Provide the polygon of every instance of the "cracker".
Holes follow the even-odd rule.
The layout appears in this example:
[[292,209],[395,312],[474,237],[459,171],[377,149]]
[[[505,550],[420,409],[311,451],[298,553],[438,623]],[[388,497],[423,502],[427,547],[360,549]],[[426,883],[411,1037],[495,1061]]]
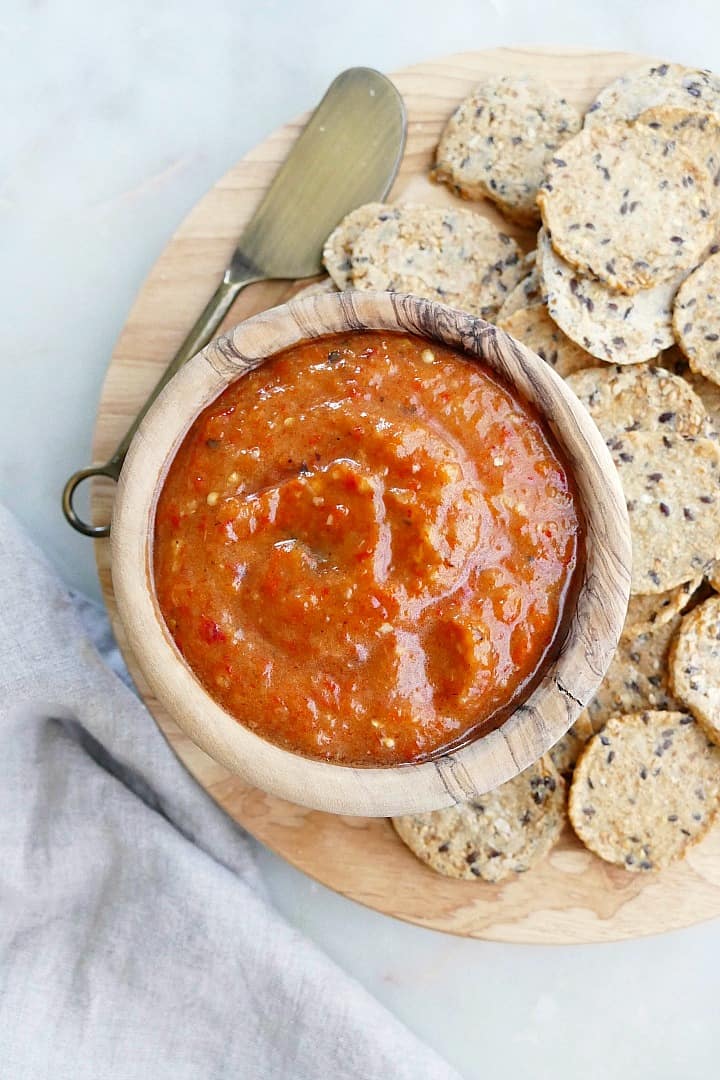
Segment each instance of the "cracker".
[[679,145],[699,163],[703,163],[710,179],[710,192],[716,215],[720,207],[720,115],[707,114],[699,111],[690,111],[685,107],[657,106],[643,111],[638,118],[638,123],[645,124],[664,138]]
[[658,106],[677,107],[702,113],[720,113],[720,79],[710,71],[688,68],[678,64],[662,63],[629,72],[615,80],[602,90],[585,114],[585,128],[618,119],[633,120],[649,109]]
[[680,628],[672,647],[670,658],[670,680],[675,695],[714,736],[720,738],[720,596],[711,596],[683,618]]
[[583,711],[573,725],[549,750],[549,755],[558,772],[567,779],[571,775],[577,761],[586,743],[593,733],[593,727],[586,710]]
[[339,290],[346,290],[352,287],[351,274],[352,266],[351,259],[354,243],[364,228],[397,212],[396,208],[380,203],[368,203],[360,206],[346,216],[327,238],[323,250],[323,263],[333,281]]
[[645,125],[617,122],[586,129],[565,144],[560,155],[553,158],[537,197],[543,221],[557,254],[583,273],[597,277],[612,288],[630,294],[653,287],[693,267],[713,236],[711,184],[706,170],[678,145],[668,141]]
[[497,325],[539,355],[563,377],[579,371],[593,363],[592,358],[582,349],[567,337],[551,319],[544,305],[535,305],[515,312],[509,317],[498,321]]
[[321,295],[338,291],[333,281],[329,277],[318,282],[314,282],[302,288],[292,296],[291,300],[301,300],[316,295]]
[[551,85],[529,77],[501,76],[489,79],[461,103],[450,118],[440,138],[433,177],[447,184],[463,197],[470,199],[488,198],[497,204],[508,217],[523,224],[533,224],[539,217],[536,201],[537,190],[544,176],[546,163],[566,140],[581,128],[581,116]]
[[678,291],[674,306],[673,325],[676,337],[681,349],[688,359],[691,370],[720,386],[720,252],[710,257],[685,280]]
[[702,402],[706,411],[706,425],[705,434],[710,438],[720,440],[720,386],[690,371],[685,371],[684,377]]
[[716,592],[720,592],[720,560],[714,561],[709,570],[707,575],[709,583]]
[[609,668],[599,688],[585,710],[596,732],[614,715],[652,709],[661,710],[681,708],[669,690],[667,670],[668,651],[672,640],[680,624],[681,616],[675,615],[663,625],[641,633],[632,631],[623,633]]
[[570,376],[567,383],[588,411],[607,441],[630,431],[665,432],[692,436],[704,434],[707,416],[703,403],[684,379],[661,368],[640,364],[627,367],[616,366],[587,368]]
[[519,310],[543,303],[543,290],[536,262],[536,251],[531,251],[524,258],[524,263],[529,268],[529,272],[515,287],[507,296],[497,314],[497,321],[507,318]]
[[551,316],[569,337],[598,359],[612,363],[631,364],[655,358],[661,350],[673,345],[672,308],[678,283],[677,279],[636,292],[632,297],[609,288],[601,281],[581,274],[554,251],[545,231],[541,230],[538,238],[539,268],[543,288]]
[[635,431],[611,439],[610,446],[625,496],[630,520],[633,558],[631,593],[661,593],[704,572],[711,562],[720,555],[720,444],[705,437],[691,438],[676,435]]
[[438,873],[454,878],[477,879],[496,882],[529,869],[546,855],[558,839],[565,821],[565,784],[550,760],[546,756],[500,787],[469,802],[440,811],[394,818],[393,824],[400,838],[416,856]]
[[625,623],[624,632],[639,635],[651,632],[667,623],[684,610],[702,583],[702,576],[698,576],[665,592],[654,594],[636,594],[630,597]]
[[615,717],[589,742],[575,770],[569,796],[569,818],[581,842],[602,858],[634,872],[662,869],[678,859],[711,828],[720,804],[720,748],[710,741],[693,717],[681,712],[650,711]]
[[396,209],[394,214],[365,228],[354,242],[352,260],[352,282],[356,288],[406,292],[436,300],[484,318],[492,318],[509,293],[522,278],[524,271],[521,254],[514,240],[499,231],[485,218],[471,210],[406,204]]

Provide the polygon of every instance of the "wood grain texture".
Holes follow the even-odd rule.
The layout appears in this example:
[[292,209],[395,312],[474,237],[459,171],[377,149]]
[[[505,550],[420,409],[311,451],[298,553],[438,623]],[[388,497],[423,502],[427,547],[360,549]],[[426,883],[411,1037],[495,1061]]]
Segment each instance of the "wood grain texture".
[[[304,806],[333,813],[384,817],[440,809],[494,789],[533,763],[564,734],[593,695],[615,651],[625,618],[630,585],[630,535],[623,493],[603,438],[574,395],[548,364],[492,324],[428,300],[388,293],[350,292],[319,295],[277,307],[248,319],[190,360],[165,389],[143,421],[128,453],[115,497],[111,539],[112,577],[117,608],[132,652],[155,696],[192,740],[237,775],[268,792]],[[495,731],[435,760],[409,767],[351,768],[298,756],[263,739],[236,720],[206,693],[175,647],[160,612],[152,584],[152,527],[156,502],[173,456],[196,416],[230,384],[296,342],[352,330],[407,331],[458,349],[485,362],[543,414],[574,472],[585,523],[585,553],[582,580],[559,650],[532,692]]]
[[[258,839],[319,882],[369,907],[418,924],[466,936],[511,942],[570,943],[617,940],[684,927],[720,914],[720,827],[689,853],[687,861],[656,876],[631,875],[600,861],[581,846],[569,829],[544,864],[525,875],[498,885],[443,879],[424,866],[399,842],[389,822],[378,819],[342,817],[304,809],[252,788],[210,758],[174,725],[150,692],[126,643],[116,614],[109,569],[109,541],[95,543],[100,580],[119,642],[145,701],[180,759],[217,802]],[[302,118],[273,134],[221,179],[188,216],[159,259],[138,296],[113,355],[99,407],[94,446],[94,460],[104,460],[114,448],[219,279],[238,236],[302,125]],[[458,205],[445,188],[428,183],[427,171],[442,124],[463,95],[487,74],[530,71],[549,80],[582,109],[602,85],[645,60],[630,54],[507,49],[465,54],[417,65],[393,76],[406,101],[410,120],[407,150],[391,199]],[[230,325],[289,297],[305,284],[271,283],[251,287],[242,294],[226,324]],[[93,516],[97,523],[108,521],[114,488],[99,482],[93,490]],[[526,249],[532,246],[532,236],[504,223]],[[491,220],[501,221],[489,203],[479,207]]]

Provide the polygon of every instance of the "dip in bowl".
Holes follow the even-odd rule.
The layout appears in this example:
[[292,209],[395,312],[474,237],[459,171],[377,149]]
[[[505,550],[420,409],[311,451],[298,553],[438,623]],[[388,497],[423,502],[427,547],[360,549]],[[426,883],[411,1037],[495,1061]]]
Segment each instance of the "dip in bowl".
[[113,522],[113,582],[130,645],[151,687],[185,732],[216,759],[267,791],[319,809],[345,813],[386,815],[436,809],[494,787],[527,766],[564,734],[596,687],[613,653],[622,626],[629,586],[629,537],[622,492],[603,440],[573,395],[545,363],[494,327],[441,305],[395,294],[322,294],[260,315],[208,347],[177,376],[148,414],[123,469]]

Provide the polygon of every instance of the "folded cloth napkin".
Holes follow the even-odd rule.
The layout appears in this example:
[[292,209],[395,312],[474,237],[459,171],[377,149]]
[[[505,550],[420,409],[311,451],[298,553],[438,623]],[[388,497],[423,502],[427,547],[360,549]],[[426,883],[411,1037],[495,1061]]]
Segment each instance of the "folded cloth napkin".
[[81,622],[111,642],[106,625],[86,604],[80,611],[7,511],[0,507],[0,1022],[0,1075],[8,1080],[217,1080],[446,1079],[457,1075],[338,968],[281,919],[268,902],[248,838],[211,801],[176,760],[141,703],[100,658]]

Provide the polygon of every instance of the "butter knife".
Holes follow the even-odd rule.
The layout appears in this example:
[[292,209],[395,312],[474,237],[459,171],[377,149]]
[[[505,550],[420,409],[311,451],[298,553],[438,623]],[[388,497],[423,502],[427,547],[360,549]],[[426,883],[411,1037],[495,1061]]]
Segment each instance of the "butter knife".
[[261,280],[305,278],[321,273],[324,240],[346,214],[365,202],[382,201],[391,187],[401,161],[406,136],[406,118],[403,100],[390,80],[373,69],[358,67],[346,70],[333,81],[275,177],[262,202],[244,230],[230,262],[216,290],[108,462],[80,469],[69,478],[62,493],[62,508],[68,523],[80,533],[93,538],[108,537],[110,525],[97,526],[83,521],[72,503],[78,487],[90,477],[104,477],[117,481],[130,443],[149,407],[178,369],[210,341],[241,290],[247,285]]

